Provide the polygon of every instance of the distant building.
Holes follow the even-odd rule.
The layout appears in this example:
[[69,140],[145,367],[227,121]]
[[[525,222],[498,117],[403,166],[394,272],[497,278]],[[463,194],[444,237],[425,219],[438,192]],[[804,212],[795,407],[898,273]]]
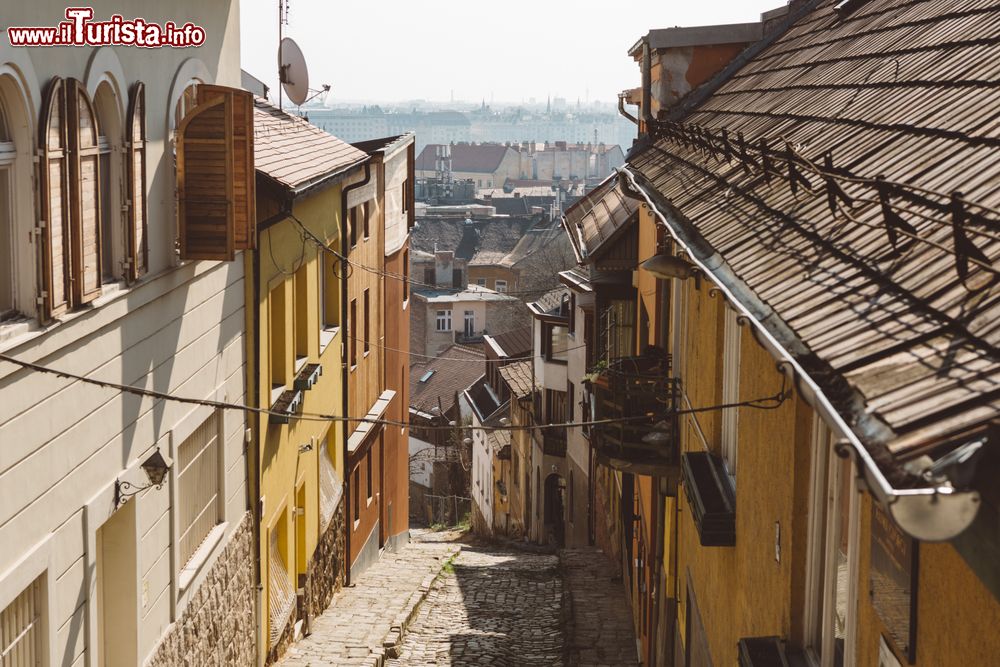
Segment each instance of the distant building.
[[[473,179],[477,188],[500,187],[509,178],[517,178],[520,174],[520,158],[517,152],[509,146],[498,144],[481,144],[457,143],[450,146],[450,170],[453,180]],[[416,178],[436,178],[441,171],[438,144],[428,144],[419,153],[416,163]]]

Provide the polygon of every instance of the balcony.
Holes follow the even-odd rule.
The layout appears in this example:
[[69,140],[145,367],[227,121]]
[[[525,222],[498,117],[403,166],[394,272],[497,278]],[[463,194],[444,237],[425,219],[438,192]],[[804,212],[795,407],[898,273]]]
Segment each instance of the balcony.
[[679,406],[680,380],[670,376],[670,355],[649,354],[637,357],[626,357],[615,360],[594,379],[592,387],[596,420],[616,419],[617,423],[594,426],[592,440],[595,447],[598,462],[615,469],[638,474],[666,477],[671,487],[675,488],[681,474],[677,414]]
[[478,344],[484,342],[485,331],[481,331],[479,332],[474,332],[470,333],[464,332],[455,332],[454,337],[455,343],[462,344]]

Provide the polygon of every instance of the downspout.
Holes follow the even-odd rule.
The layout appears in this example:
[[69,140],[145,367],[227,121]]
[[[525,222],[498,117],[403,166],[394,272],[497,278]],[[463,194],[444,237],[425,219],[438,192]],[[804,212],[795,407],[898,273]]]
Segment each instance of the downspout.
[[[349,364],[349,347],[354,341],[350,339],[355,333],[350,329],[348,319],[348,277],[349,267],[347,259],[349,251],[348,230],[348,194],[354,190],[365,186],[371,181],[370,161],[366,160],[364,164],[365,175],[363,180],[343,187],[341,191],[340,234],[340,256],[341,320],[342,342],[341,354],[342,360],[342,416],[349,417],[349,395],[348,386]],[[348,512],[351,502],[351,481],[348,445],[351,422],[343,421],[343,430],[342,447],[344,474],[345,522],[345,557],[344,561],[345,573],[344,585],[348,587],[351,583],[351,519]]]
[[637,125],[639,124],[638,118],[629,113],[624,107],[626,93],[623,92],[618,94],[618,110],[620,114],[628,120]]
[[[640,194],[680,247],[705,274],[711,277],[725,297],[754,327],[755,337],[781,364],[790,367],[795,375],[801,395],[838,433],[850,448],[843,449],[844,442],[838,443],[838,451],[854,451],[860,474],[869,491],[907,534],[923,541],[945,541],[957,536],[973,522],[980,505],[980,494],[976,491],[961,491],[950,486],[895,488],[847,421],[797,359],[810,352],[788,326],[733,270],[726,261],[679,211],[640,174],[624,166],[617,171],[626,188]],[[870,434],[870,439],[885,441],[893,435],[886,425],[865,411],[859,403],[850,410],[852,422],[858,430]]]
[[[255,628],[257,652],[257,666],[264,667],[265,652],[262,623],[263,616],[264,592],[262,581],[261,550],[261,515],[259,442],[261,415],[255,413],[253,422],[255,426],[251,432],[251,442],[247,444],[248,488],[248,505],[252,515],[252,538],[254,542],[254,573],[256,618]],[[252,286],[252,327],[253,365],[253,404],[259,407],[260,397],[260,358],[260,257],[259,250],[252,250],[251,272]]]
[[643,40],[642,53],[642,83],[641,112],[643,123],[640,127],[641,129],[640,134],[648,135],[652,132],[653,124],[653,117],[651,107],[651,86],[652,82],[651,73],[651,53],[648,38]]

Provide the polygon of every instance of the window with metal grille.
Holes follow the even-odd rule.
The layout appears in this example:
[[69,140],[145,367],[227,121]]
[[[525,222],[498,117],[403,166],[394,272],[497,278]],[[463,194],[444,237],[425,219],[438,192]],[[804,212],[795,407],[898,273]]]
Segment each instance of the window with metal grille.
[[319,455],[319,472],[321,532],[325,532],[332,520],[341,496],[342,484],[339,474],[334,465],[328,446],[328,439],[324,438],[320,446]]
[[274,647],[279,640],[295,604],[295,592],[286,563],[287,555],[283,553],[282,547],[286,544],[285,535],[287,528],[286,518],[283,514],[277,525],[270,531],[268,562],[268,578],[269,588],[268,595],[269,629],[270,646]]
[[179,563],[186,564],[210,532],[219,522],[219,424],[218,413],[213,413],[178,447],[177,454],[180,535],[179,546]]
[[44,580],[40,577],[35,580],[8,605],[0,614],[0,662],[3,666],[38,665],[42,664],[43,650],[42,621]]

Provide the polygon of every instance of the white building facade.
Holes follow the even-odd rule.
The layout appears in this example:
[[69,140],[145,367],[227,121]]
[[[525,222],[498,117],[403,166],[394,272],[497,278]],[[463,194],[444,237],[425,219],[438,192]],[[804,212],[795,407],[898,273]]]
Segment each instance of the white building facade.
[[[239,2],[131,3],[124,13],[120,3],[94,1],[94,21],[128,12],[160,25],[196,17],[207,38],[199,48],[72,47],[20,49],[0,40],[0,254],[0,355],[80,376],[200,400],[246,403],[243,262],[181,261],[175,249],[178,236],[174,136],[180,119],[195,103],[197,85],[240,86]],[[0,544],[0,626],[20,630],[4,634],[0,652],[33,665],[255,664],[253,542],[248,496],[244,414],[128,393],[0,362]],[[10,3],[3,9],[5,26],[54,25],[64,19],[64,3]],[[157,451],[170,466],[161,485],[152,487],[142,465],[155,463]]]

